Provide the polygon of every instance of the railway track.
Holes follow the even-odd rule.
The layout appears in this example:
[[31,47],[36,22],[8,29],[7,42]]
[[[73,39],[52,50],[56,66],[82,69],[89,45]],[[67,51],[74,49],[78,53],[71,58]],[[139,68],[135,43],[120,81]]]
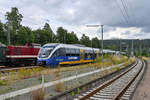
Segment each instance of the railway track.
[[76,100],[130,100],[133,93],[137,84],[139,81],[144,71],[145,65],[145,63],[143,61],[139,60],[138,59],[138,63],[130,68],[130,69],[122,73],[115,77],[110,80],[107,81],[101,85],[100,85],[97,87],[95,87],[89,90],[84,93],[82,93],[78,96],[73,99]]
[[72,89],[59,94],[55,96],[53,96],[47,99],[48,100],[130,100],[136,88],[137,84],[138,84],[140,79],[142,78],[146,65],[144,61],[137,59],[136,62],[118,71],[112,73],[103,77],[97,79],[89,82],[85,84],[79,86]]

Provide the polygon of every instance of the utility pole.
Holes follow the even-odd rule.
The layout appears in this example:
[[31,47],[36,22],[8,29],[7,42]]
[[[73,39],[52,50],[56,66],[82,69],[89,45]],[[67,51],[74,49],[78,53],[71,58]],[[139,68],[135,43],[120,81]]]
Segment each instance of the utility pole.
[[142,56],[142,38],[140,41],[140,56]]
[[102,45],[101,43],[102,47],[102,67],[104,67],[103,56],[103,25],[101,25],[101,29],[102,37]]
[[93,48],[92,42],[92,38],[91,41],[91,47]]
[[102,58],[102,69],[104,67],[103,56],[103,26],[105,25],[85,25],[88,27],[101,27],[101,34],[102,32],[101,36],[102,42],[101,41],[101,46]]
[[134,56],[133,45],[133,38],[132,41],[132,45],[131,56],[133,57]]
[[65,32],[64,39],[64,44],[66,44],[66,34]]
[[126,51],[128,56],[129,56],[129,52],[128,48],[129,50],[129,45],[127,45],[127,50]]
[[8,22],[8,37],[7,35],[8,45],[12,44],[11,43],[10,38],[10,24],[11,24],[9,20]]
[[121,54],[121,50],[122,52],[121,47],[122,49],[121,44],[121,37],[120,40],[120,56]]

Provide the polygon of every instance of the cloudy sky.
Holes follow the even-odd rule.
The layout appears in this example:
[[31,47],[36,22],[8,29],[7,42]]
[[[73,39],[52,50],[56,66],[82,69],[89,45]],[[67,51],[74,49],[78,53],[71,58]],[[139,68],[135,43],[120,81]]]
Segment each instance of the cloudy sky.
[[31,27],[33,29],[42,28],[45,22],[48,22],[51,26],[54,32],[55,32],[58,27],[62,26],[66,29],[71,32],[72,31],[76,32],[76,33],[79,38],[81,37],[83,33],[87,35],[91,38],[96,36],[100,38],[100,27],[98,28],[90,27],[86,27],[87,24],[103,24],[104,26],[104,39],[119,38],[142,38],[140,39],[146,38],[150,38],[150,17],[149,19],[150,11],[150,5],[149,7],[150,1],[148,0],[0,0],[0,20],[4,23],[6,22],[5,18],[5,14],[6,12],[11,10],[11,7],[16,7],[18,8],[20,13],[23,15],[23,19],[22,23],[23,25]]

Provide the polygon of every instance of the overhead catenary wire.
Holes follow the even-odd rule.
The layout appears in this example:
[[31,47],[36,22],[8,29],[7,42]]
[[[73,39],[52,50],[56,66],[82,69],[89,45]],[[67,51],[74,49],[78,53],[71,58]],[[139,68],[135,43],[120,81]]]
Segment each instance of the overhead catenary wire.
[[[132,16],[136,17],[134,11],[133,12],[133,7],[131,3],[130,4],[131,0],[129,3],[129,0],[124,0],[124,1],[126,4],[128,9],[131,9],[129,10],[128,10],[131,15]],[[133,25],[138,25],[139,24],[137,20],[135,19],[137,18],[129,17],[132,18],[133,22],[134,21]]]
[[116,0],[116,4],[119,8],[124,20],[125,21],[127,25],[129,25],[129,21],[125,14],[118,1]]
[[130,11],[129,8],[128,4],[126,0],[121,0],[121,2],[125,11],[126,14],[129,20],[131,25],[133,25],[133,19],[131,19],[129,11]]

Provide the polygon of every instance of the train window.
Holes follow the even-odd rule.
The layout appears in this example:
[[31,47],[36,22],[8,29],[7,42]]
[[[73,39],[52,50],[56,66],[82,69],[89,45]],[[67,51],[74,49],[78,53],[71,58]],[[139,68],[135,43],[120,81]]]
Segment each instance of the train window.
[[75,54],[76,52],[75,56],[79,56],[80,54],[80,50],[79,49],[75,49]]
[[65,51],[66,49],[66,56],[71,56],[71,52],[70,48],[66,48]]
[[78,49],[66,48],[66,56],[79,56],[80,54],[80,50]]
[[75,54],[75,49],[71,49],[71,53],[70,51],[71,54]]
[[60,48],[58,51],[60,52],[60,56],[66,56],[66,52],[65,48]]
[[57,50],[56,50],[52,56],[53,57],[61,56],[60,55],[59,49]]
[[71,52],[70,48],[66,48],[66,54],[70,54]]
[[58,50],[60,49],[56,50],[56,56],[60,56],[60,50]]
[[80,50],[78,49],[76,49],[76,54],[80,54]]
[[52,56],[52,57],[56,57],[56,51],[55,51]]

